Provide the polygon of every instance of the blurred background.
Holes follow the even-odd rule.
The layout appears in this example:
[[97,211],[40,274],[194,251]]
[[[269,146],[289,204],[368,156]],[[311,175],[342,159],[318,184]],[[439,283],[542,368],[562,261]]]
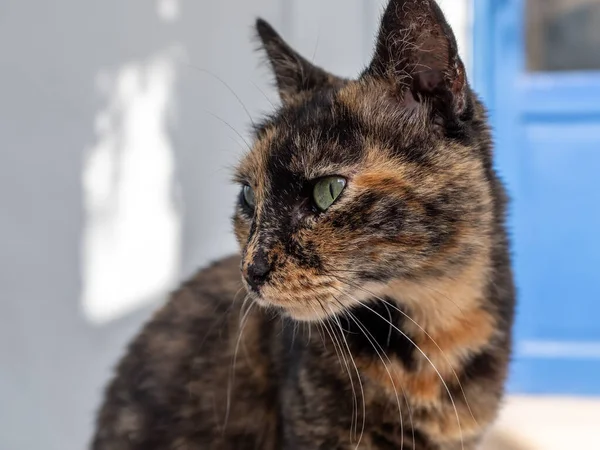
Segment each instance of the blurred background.
[[[228,223],[237,189],[229,181],[230,167],[246,147],[250,118],[271,110],[278,100],[255,49],[251,27],[256,16],[266,17],[304,55],[340,75],[355,76],[369,60],[383,0],[105,0],[98,2],[75,0],[0,0],[0,363],[0,450],[75,450],[85,448],[92,432],[94,415],[112,368],[127,342],[172,288],[203,264],[237,250]],[[600,448],[600,360],[600,190],[597,183],[600,166],[600,0],[440,0],[454,28],[474,86],[489,106],[497,143],[497,165],[513,197],[510,222],[520,300],[517,323],[515,361],[509,385],[511,395],[489,448],[541,449]]]

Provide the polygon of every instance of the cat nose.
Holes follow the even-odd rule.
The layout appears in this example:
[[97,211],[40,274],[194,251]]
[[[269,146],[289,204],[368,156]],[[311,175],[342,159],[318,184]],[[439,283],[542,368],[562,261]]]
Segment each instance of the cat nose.
[[268,276],[271,270],[271,267],[265,255],[259,251],[252,261],[252,263],[247,266],[245,273],[245,278],[250,287],[255,291],[258,292],[261,286],[264,285],[268,278]]

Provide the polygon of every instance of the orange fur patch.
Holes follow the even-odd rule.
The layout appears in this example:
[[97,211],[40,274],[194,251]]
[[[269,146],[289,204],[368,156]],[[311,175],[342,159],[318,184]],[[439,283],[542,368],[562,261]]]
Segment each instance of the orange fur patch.
[[420,348],[434,361],[446,364],[467,354],[472,351],[476,351],[488,344],[495,331],[496,322],[492,315],[479,307],[468,311],[464,311],[456,317],[454,322],[448,328],[436,330],[427,336],[423,335],[419,343]]
[[[379,292],[384,296],[401,299],[411,309],[411,318],[431,334],[454,329],[461,316],[479,307],[484,300],[484,289],[486,285],[489,268],[486,262],[488,250],[483,248],[480,255],[474,257],[470,264],[458,273],[443,277],[414,280],[406,279],[393,280],[383,288],[379,287]],[[474,318],[468,322],[469,324],[477,322]]]
[[439,378],[435,371],[422,371],[411,373],[405,370],[401,363],[393,361],[384,365],[381,361],[372,361],[365,365],[362,372],[371,380],[385,389],[387,393],[395,397],[396,392],[399,398],[402,398],[404,392],[411,404],[426,405],[436,404],[439,400],[442,386]]

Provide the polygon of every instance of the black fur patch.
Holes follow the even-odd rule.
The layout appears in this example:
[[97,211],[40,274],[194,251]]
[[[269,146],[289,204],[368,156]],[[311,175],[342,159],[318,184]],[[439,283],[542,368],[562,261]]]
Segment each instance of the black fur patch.
[[348,331],[346,337],[354,354],[371,355],[378,360],[377,352],[385,359],[384,353],[389,357],[396,356],[408,370],[415,369],[415,361],[414,357],[415,347],[410,341],[414,339],[403,330],[403,325],[407,318],[396,309],[380,301],[370,302],[365,306],[358,307],[349,312],[354,318],[343,317],[343,327]]

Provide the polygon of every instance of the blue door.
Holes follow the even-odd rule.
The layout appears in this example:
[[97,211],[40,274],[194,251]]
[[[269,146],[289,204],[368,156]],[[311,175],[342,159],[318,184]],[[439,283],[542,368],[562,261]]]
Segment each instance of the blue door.
[[474,0],[475,9],[474,50],[474,70],[475,86],[489,106],[497,144],[497,168],[508,185],[513,202],[509,221],[519,297],[515,353],[510,389],[520,393],[600,394],[600,0]]

